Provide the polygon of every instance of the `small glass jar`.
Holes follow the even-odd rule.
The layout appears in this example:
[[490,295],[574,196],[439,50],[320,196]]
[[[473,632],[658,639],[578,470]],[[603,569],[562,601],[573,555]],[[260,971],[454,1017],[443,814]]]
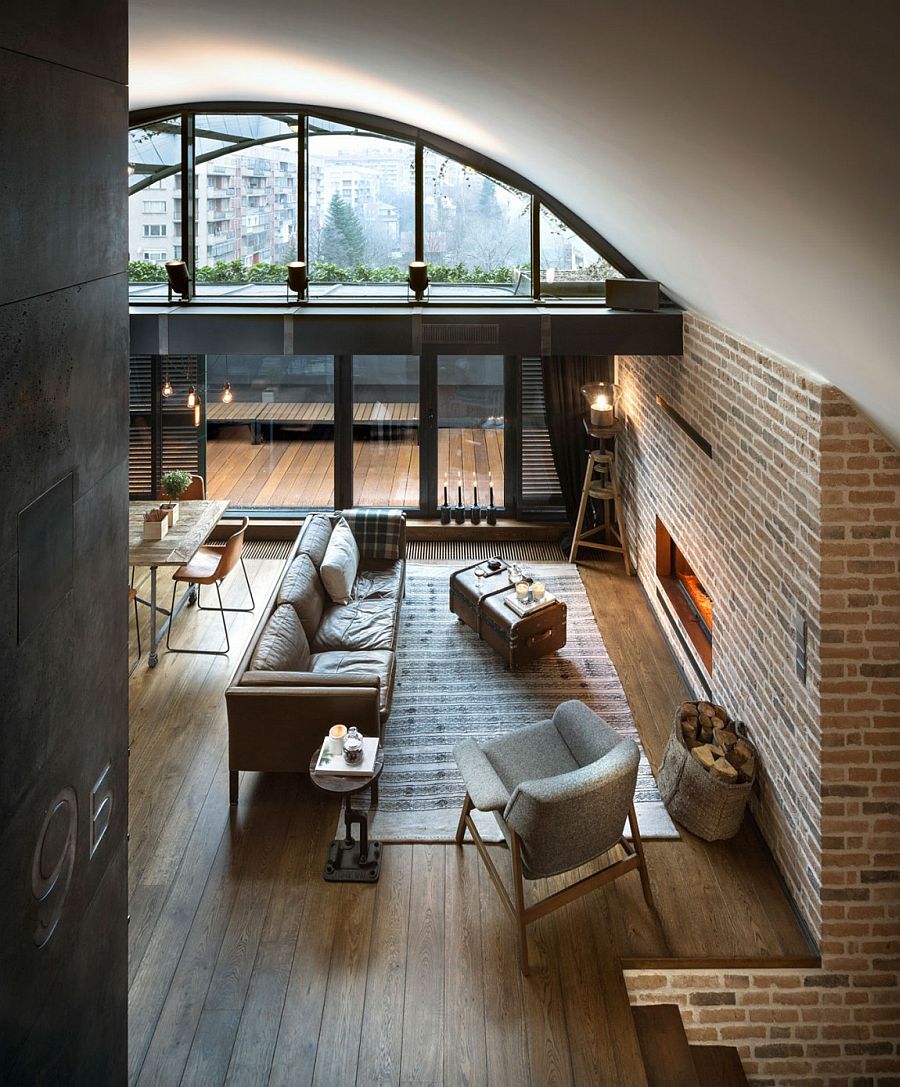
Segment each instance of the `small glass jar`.
[[349,764],[354,764],[362,760],[363,752],[363,740],[361,735],[355,726],[351,726],[348,731],[343,746],[343,753],[345,761]]

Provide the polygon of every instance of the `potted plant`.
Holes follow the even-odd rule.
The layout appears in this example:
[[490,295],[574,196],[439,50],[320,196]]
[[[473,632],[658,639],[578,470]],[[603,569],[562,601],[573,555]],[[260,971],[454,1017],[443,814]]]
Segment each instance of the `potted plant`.
[[187,490],[191,483],[192,477],[190,473],[184,470],[172,470],[162,475],[160,481],[160,488],[167,501],[160,506],[167,511],[170,527],[178,521],[178,501],[183,493]]

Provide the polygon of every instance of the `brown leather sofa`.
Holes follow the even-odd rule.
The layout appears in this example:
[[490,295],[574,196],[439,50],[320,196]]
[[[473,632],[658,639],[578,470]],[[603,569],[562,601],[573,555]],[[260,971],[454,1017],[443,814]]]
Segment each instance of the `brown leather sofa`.
[[239,770],[308,772],[311,755],[333,723],[355,724],[364,735],[382,735],[393,691],[400,608],[405,589],[405,515],[398,511],[349,511],[345,514],[360,550],[360,565],[349,604],[332,604],[318,573],[332,530],[342,513],[310,515],[293,544],[285,569],[263,611],[263,615],[225,693],[229,734],[229,774],[231,803],[237,803]]

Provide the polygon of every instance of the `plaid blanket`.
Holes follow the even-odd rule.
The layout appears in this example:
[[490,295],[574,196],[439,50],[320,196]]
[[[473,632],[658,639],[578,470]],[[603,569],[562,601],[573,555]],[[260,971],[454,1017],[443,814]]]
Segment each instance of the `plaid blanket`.
[[392,560],[405,557],[405,515],[402,511],[381,509],[352,509],[341,514],[347,522],[357,543],[362,558]]

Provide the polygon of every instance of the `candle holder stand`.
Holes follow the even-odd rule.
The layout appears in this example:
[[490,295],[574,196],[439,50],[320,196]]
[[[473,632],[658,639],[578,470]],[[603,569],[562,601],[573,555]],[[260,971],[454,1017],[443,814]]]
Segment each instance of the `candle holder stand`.
[[444,503],[440,508],[440,523],[443,525],[449,525],[451,522],[451,509],[448,504]]
[[497,523],[497,512],[496,507],[491,503],[486,509],[486,523],[491,526],[495,526]]
[[465,523],[465,507],[459,505],[452,508],[453,521],[458,525],[461,525]]
[[476,525],[480,524],[481,518],[481,508],[477,505],[472,505],[470,512],[471,525]]

